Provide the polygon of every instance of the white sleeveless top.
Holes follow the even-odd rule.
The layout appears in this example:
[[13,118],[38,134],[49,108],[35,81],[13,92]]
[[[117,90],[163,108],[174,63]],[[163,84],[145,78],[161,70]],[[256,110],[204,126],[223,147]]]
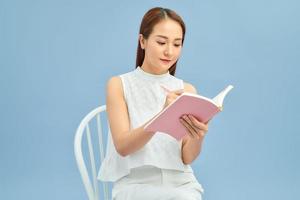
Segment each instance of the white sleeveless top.
[[[130,169],[146,165],[149,165],[164,169],[169,169],[193,172],[192,168],[182,162],[181,153],[181,148],[182,140],[178,141],[167,134],[159,132],[156,132],[146,145],[137,151],[127,156],[123,157],[117,153],[113,143],[110,130],[108,131],[108,138],[107,149],[105,158],[101,165],[98,177],[101,181],[110,181],[114,182],[126,175],[130,174]],[[160,84],[171,90],[176,90],[183,89],[184,87],[183,81],[173,76],[168,72],[164,74],[158,75],[151,74],[144,71],[138,66],[136,69],[130,72],[120,75],[122,81],[124,96],[127,106],[130,122],[130,128],[134,129],[141,126],[163,109],[166,97],[166,93],[160,86]]]

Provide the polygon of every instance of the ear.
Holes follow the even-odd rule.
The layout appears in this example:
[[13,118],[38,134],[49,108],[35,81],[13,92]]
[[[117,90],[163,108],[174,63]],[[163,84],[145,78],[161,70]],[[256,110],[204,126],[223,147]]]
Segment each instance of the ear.
[[145,40],[143,35],[141,34],[139,34],[139,39],[140,45],[142,49],[145,49]]

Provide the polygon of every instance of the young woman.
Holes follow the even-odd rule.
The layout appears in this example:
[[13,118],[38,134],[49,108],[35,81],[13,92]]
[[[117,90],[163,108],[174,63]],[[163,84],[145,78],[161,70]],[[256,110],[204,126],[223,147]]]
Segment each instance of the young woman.
[[180,16],[170,9],[156,7],[151,9],[144,15],[140,28],[136,63],[136,67],[133,71],[111,78],[107,84],[107,110],[110,127],[109,141],[105,161],[102,163],[98,178],[103,181],[114,181],[112,196],[114,200],[163,200],[167,199],[194,200],[202,199],[203,188],[194,175],[190,165],[199,155],[204,137],[208,129],[208,125],[202,123],[189,114],[182,117],[182,124],[188,131],[188,135],[179,141],[164,133],[158,132],[144,132],[144,125],[166,106],[176,99],[183,92],[197,93],[195,87],[174,76],[177,62],[181,52],[185,34],[185,25]]

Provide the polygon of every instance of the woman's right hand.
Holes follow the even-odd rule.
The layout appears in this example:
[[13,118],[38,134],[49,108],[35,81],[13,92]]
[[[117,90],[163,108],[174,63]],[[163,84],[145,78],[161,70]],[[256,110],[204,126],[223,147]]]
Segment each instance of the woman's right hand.
[[179,90],[170,91],[166,91],[167,93],[165,103],[163,108],[167,107],[167,106],[173,102],[177,97],[181,95],[184,91],[185,90],[181,89]]

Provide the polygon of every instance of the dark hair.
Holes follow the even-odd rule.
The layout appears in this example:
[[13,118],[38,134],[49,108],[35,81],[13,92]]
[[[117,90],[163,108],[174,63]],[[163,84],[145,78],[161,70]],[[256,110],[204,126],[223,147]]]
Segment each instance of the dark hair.
[[[182,44],[183,44],[186,28],[185,30],[185,25],[181,17],[175,12],[166,8],[156,7],[147,11],[147,12],[144,16],[141,23],[139,33],[142,34],[145,39],[148,39],[149,35],[152,33],[153,29],[154,26],[161,21],[168,18],[173,20],[179,23],[182,29],[182,33],[183,35],[182,40]],[[136,62],[136,67],[141,66],[144,60],[145,54],[144,50],[140,47],[140,42],[138,41],[137,53]],[[176,69],[177,61],[169,68],[169,73],[174,76],[175,74]]]

